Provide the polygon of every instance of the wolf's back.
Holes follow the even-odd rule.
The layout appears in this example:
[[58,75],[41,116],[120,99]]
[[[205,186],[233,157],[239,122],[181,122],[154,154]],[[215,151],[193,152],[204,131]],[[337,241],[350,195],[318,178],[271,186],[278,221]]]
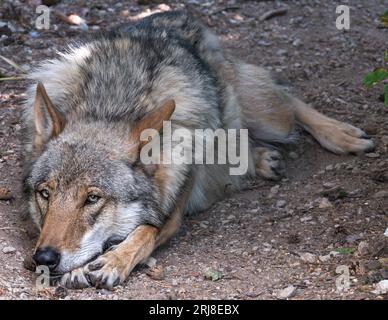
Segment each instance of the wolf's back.
[[[220,117],[219,87],[216,76],[209,64],[202,58],[198,45],[202,26],[192,18],[183,13],[165,13],[155,15],[144,19],[113,37],[108,37],[70,48],[57,59],[46,61],[31,73],[30,78],[43,83],[56,108],[69,121],[85,120],[115,122],[119,121],[134,122],[168,99],[175,99],[177,107],[173,120],[192,124],[193,127],[206,128],[220,127]],[[30,90],[26,111],[26,120],[31,123],[35,85]]]

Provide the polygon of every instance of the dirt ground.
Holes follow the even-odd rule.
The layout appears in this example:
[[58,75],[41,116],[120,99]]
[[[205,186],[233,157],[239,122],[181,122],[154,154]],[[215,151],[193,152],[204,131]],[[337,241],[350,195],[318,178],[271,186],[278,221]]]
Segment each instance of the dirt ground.
[[[20,118],[27,81],[0,81],[0,186],[10,189],[14,198],[10,200],[0,200],[0,299],[282,299],[387,299],[387,295],[376,291],[376,284],[388,277],[388,238],[383,235],[388,225],[388,109],[381,100],[382,87],[367,91],[362,84],[363,75],[383,64],[383,54],[387,46],[388,29],[380,26],[377,17],[388,8],[388,2],[380,0],[325,1],[321,0],[279,1],[150,1],[77,1],[5,0],[0,3],[0,54],[11,59],[27,70],[43,59],[54,57],[56,51],[65,48],[67,43],[138,19],[152,12],[177,9],[189,10],[217,31],[227,48],[233,53],[249,61],[266,67],[293,92],[324,113],[363,128],[378,143],[376,152],[360,156],[338,156],[323,150],[308,134],[300,133],[300,143],[284,150],[288,167],[287,176],[280,182],[265,181],[259,178],[248,182],[245,189],[216,204],[209,210],[187,218],[181,231],[168,245],[152,254],[161,273],[160,280],[150,278],[148,267],[140,267],[133,272],[126,285],[111,291],[91,289],[76,291],[52,289],[38,290],[35,285],[36,275],[23,268],[23,259],[32,252],[35,240],[20,192],[22,167],[21,163]],[[57,3],[51,7],[62,15],[76,14],[86,19],[89,29],[66,23],[52,12],[50,30],[40,31],[35,28],[35,6],[41,3]],[[338,31],[335,25],[335,7],[340,4],[349,4],[350,10],[350,31]],[[335,271],[340,265],[349,271],[350,289],[340,292],[335,285],[342,277]],[[261,21],[260,17],[269,10],[286,7],[286,14]],[[0,71],[3,76],[15,76],[19,72],[1,60]],[[206,280],[204,276],[209,267],[222,273],[222,278],[217,281]]]

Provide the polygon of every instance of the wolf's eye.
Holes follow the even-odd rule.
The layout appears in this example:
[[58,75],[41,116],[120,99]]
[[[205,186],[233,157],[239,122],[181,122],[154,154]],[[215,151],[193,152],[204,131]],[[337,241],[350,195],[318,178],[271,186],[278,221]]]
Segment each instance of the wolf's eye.
[[85,204],[86,205],[94,204],[98,202],[100,198],[101,197],[95,194],[89,194],[86,199]]
[[48,190],[46,189],[41,189],[43,190],[39,191],[39,193],[43,199],[48,200],[50,196],[50,194]]

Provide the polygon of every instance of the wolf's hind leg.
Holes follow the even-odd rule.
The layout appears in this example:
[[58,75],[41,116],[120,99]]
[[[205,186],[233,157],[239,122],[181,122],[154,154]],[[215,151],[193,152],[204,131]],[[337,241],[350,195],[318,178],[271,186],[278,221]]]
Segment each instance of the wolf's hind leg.
[[307,131],[325,148],[337,154],[356,153],[356,154],[373,151],[375,147],[374,142],[360,129],[351,125],[328,117],[315,110],[296,98],[291,98],[297,122],[299,124]]
[[252,134],[253,139],[266,142],[287,142],[292,140],[292,133],[295,123],[301,126],[313,136],[325,148],[338,154],[370,152],[375,146],[372,140],[361,130],[351,125],[328,117],[315,110],[296,98],[289,95],[280,88],[274,84],[268,72],[261,68],[256,66],[240,62],[234,62],[234,78],[229,79],[233,84],[237,94],[247,126]]

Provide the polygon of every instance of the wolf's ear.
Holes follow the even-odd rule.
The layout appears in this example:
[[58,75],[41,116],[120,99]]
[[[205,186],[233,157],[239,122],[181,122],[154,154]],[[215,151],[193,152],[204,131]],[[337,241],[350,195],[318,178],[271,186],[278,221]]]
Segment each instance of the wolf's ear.
[[35,151],[41,151],[45,143],[52,138],[56,137],[61,133],[64,128],[65,124],[64,120],[55,108],[48,95],[43,85],[40,81],[37,86],[35,99],[34,106],[34,120],[35,134],[33,143]]
[[[130,139],[131,143],[137,146],[137,152],[139,152],[143,146],[152,140],[157,133],[159,133],[163,126],[163,121],[168,121],[171,117],[175,109],[175,100],[168,100],[160,107],[148,114],[143,118],[135,124],[134,128],[131,130],[131,134]],[[148,141],[140,141],[140,137],[142,132],[147,129],[153,129],[154,135],[150,135]]]

